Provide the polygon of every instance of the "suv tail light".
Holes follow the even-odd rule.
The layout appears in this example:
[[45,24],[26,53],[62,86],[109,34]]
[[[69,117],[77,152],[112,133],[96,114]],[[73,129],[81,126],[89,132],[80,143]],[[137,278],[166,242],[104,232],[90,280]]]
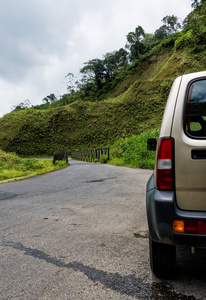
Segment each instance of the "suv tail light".
[[172,138],[161,138],[159,141],[157,154],[156,171],[156,188],[159,190],[174,190],[174,139]]
[[206,234],[206,222],[204,221],[196,221],[190,220],[192,221],[186,220],[174,220],[173,223],[173,231],[176,233],[180,233],[197,234]]

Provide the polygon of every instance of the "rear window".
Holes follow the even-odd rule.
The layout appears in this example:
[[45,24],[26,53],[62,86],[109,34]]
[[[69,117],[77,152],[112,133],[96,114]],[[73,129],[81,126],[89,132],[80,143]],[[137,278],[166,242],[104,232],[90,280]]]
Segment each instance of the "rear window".
[[202,79],[204,80],[199,80],[192,83],[191,84],[188,91],[187,95],[186,110],[186,115],[185,130],[188,135],[194,138],[206,138],[206,79]]

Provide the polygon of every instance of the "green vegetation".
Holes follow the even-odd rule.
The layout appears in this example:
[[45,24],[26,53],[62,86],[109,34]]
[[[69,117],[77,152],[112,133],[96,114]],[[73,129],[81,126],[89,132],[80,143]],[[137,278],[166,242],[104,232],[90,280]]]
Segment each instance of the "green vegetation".
[[166,16],[163,20],[163,25],[152,34],[145,33],[142,27],[138,26],[134,32],[128,33],[125,47],[111,53],[106,53],[102,59],[94,59],[86,62],[81,70],[82,78],[78,83],[70,72],[66,77],[68,81],[68,94],[63,95],[58,101],[53,93],[44,98],[42,105],[31,107],[28,101],[17,106],[14,111],[0,118],[0,148],[7,152],[14,152],[22,156],[52,155],[57,151],[66,147],[69,155],[74,151],[93,149],[111,145],[111,163],[143,168],[152,168],[154,164],[154,153],[149,153],[146,149],[146,140],[148,136],[156,137],[165,105],[172,83],[177,76],[188,73],[206,70],[206,0],[192,0],[193,11],[189,14],[181,25],[177,17],[173,16]]
[[29,159],[25,159],[21,158],[14,153],[7,153],[1,150],[0,151],[0,181],[8,179],[10,179],[22,177],[28,177],[41,174],[57,169],[64,167],[68,165],[65,161],[58,161],[54,166],[52,160],[40,160],[33,158]]
[[[101,155],[100,159],[99,160],[100,163],[105,164],[108,162],[108,158],[107,155]],[[97,162],[97,161],[96,160],[96,162]]]
[[192,54],[185,50],[175,50],[170,48],[146,59],[133,69],[133,72],[115,86],[108,95],[108,98],[103,101],[98,102],[76,101],[68,105],[51,109],[43,110],[32,108],[25,110],[11,112],[0,119],[0,148],[7,152],[14,152],[20,155],[28,156],[45,155],[51,156],[57,151],[67,147],[69,156],[74,151],[93,149],[111,144],[120,138],[130,137],[132,135],[138,135],[150,129],[153,129],[160,125],[165,105],[170,88],[174,78],[181,74],[206,69],[206,49],[197,54]]
[[155,164],[155,155],[156,155],[155,151],[147,151],[147,139],[152,137],[157,139],[159,134],[159,128],[147,131],[138,136],[134,135],[125,139],[120,139],[115,142],[110,148],[110,152],[111,158],[110,163],[116,165],[122,165],[137,168],[153,169]]

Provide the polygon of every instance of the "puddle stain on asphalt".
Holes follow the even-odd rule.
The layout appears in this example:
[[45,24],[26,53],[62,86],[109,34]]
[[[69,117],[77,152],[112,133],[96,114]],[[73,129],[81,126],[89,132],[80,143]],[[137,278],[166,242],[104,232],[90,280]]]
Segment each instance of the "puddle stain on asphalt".
[[17,197],[17,194],[9,193],[11,192],[0,192],[0,200],[6,200],[11,199]]
[[117,177],[113,177],[109,178],[105,178],[95,179],[88,181],[85,182],[87,183],[98,183],[103,182],[107,180],[111,180],[119,178]]
[[146,299],[165,299],[172,300],[176,299],[189,300],[193,300],[197,299],[193,296],[188,296],[181,294],[177,294],[173,289],[171,285],[166,282],[154,283],[153,284],[145,283],[144,280],[138,278],[134,275],[122,276],[118,273],[110,273],[86,266],[81,263],[75,261],[70,263],[66,264],[59,259],[53,258],[49,255],[39,250],[25,247],[23,244],[16,242],[0,242],[0,246],[6,247],[10,247],[24,252],[25,255],[31,256],[52,264],[58,267],[63,268],[67,268],[84,273],[87,277],[95,283],[99,282],[107,288],[108,288],[125,295],[133,296],[133,297],[141,300]]

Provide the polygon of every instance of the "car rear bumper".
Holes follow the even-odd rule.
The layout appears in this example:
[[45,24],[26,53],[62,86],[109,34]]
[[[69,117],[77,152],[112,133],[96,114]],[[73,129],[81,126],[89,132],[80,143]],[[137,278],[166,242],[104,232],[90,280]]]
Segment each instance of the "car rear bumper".
[[185,245],[193,247],[206,247],[206,235],[202,234],[196,234],[174,233],[173,231],[172,224],[174,220],[185,220],[206,221],[206,212],[190,211],[186,211],[179,209],[176,204],[174,191],[162,191],[156,190],[154,183],[154,175],[152,175],[147,184],[146,197],[147,216],[149,229],[151,238],[155,241],[168,244],[181,245]]

